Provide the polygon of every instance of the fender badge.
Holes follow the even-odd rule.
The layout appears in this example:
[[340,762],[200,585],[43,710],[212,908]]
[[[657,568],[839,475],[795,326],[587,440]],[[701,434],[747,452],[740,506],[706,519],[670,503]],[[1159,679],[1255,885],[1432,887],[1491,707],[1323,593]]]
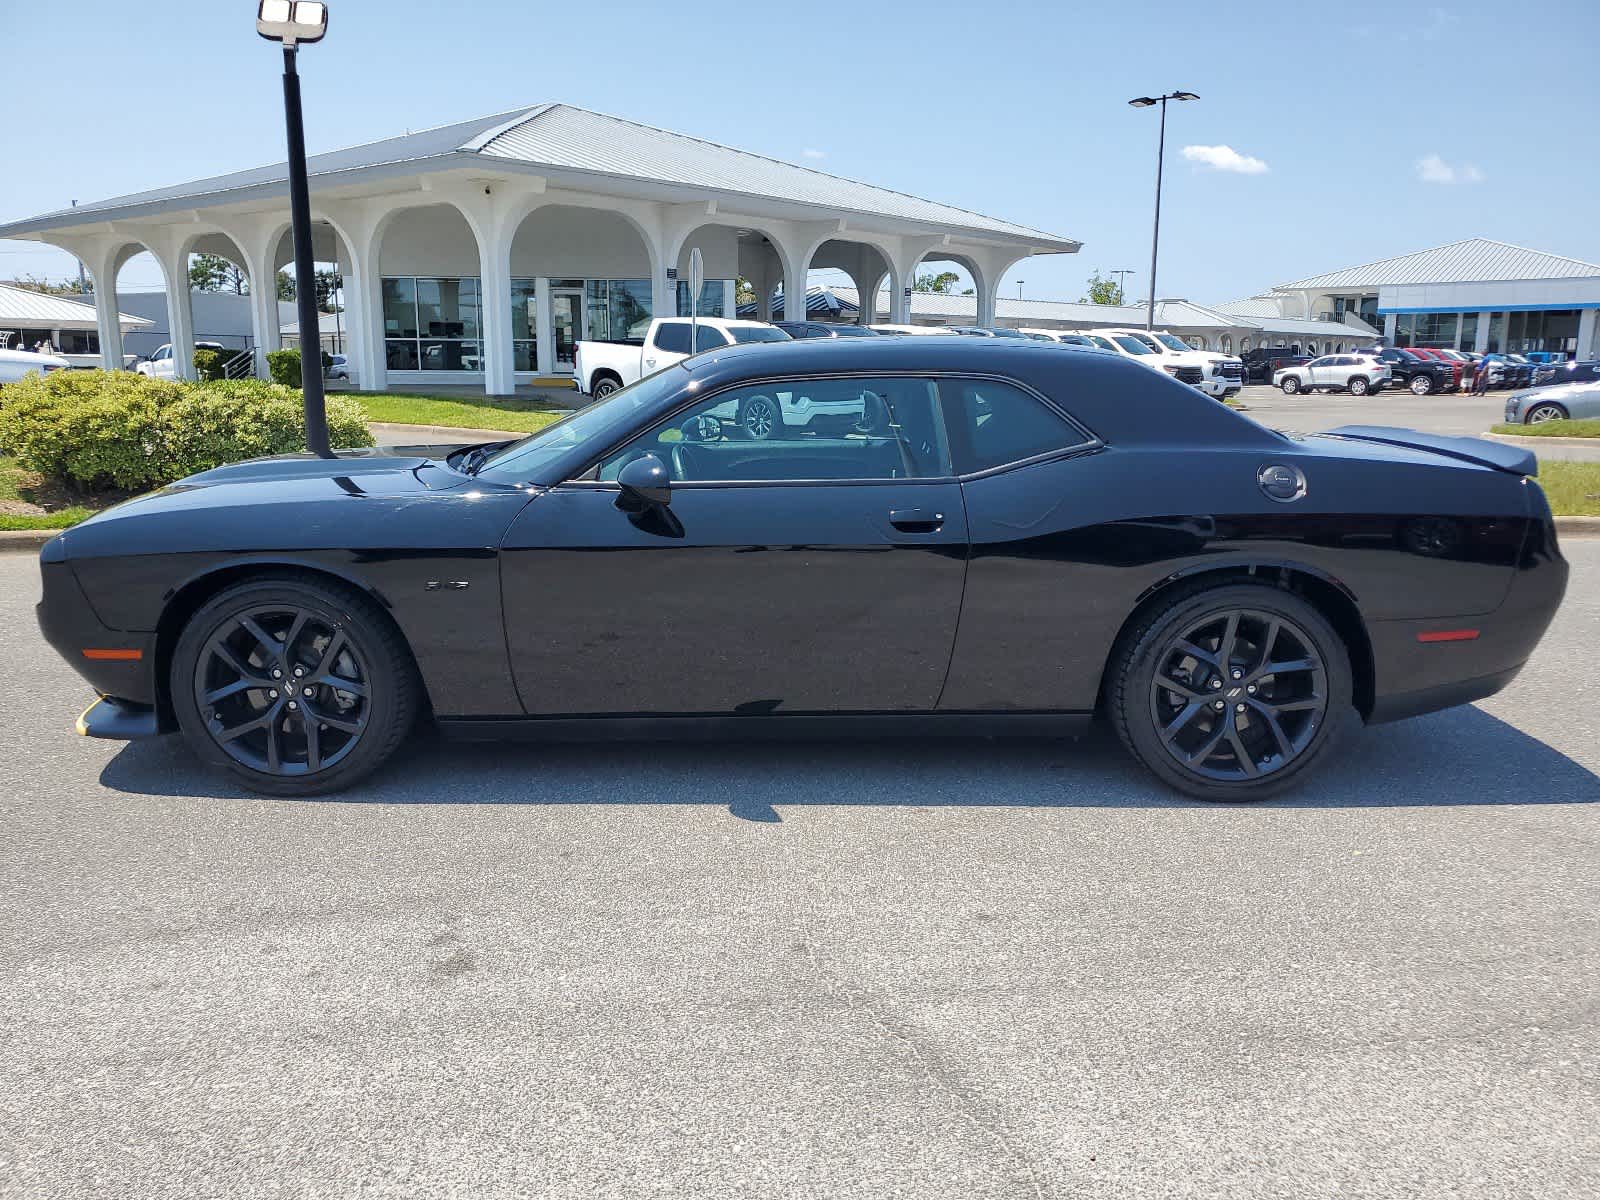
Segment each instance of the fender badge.
[[431,580],[425,582],[425,590],[430,592],[442,590],[464,590],[468,588],[470,581],[462,580]]

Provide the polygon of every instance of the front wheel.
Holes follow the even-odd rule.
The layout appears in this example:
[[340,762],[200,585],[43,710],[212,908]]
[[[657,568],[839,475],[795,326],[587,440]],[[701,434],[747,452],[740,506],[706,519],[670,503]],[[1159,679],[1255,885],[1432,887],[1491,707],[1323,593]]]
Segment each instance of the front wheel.
[[398,632],[372,603],[353,590],[329,581],[305,576],[247,581],[224,590],[195,613],[181,633],[172,658],[170,694],[183,736],[202,759],[227,770],[252,790],[279,796],[313,795],[345,788],[386,762],[409,731],[421,705],[421,688],[412,659]]
[[1300,382],[1297,377],[1289,376],[1281,381],[1280,388],[1285,395],[1296,395],[1300,390]]
[[1254,800],[1282,791],[1327,754],[1350,720],[1353,684],[1345,645],[1320,612],[1298,595],[1258,584],[1199,585],[1180,591],[1122,638],[1107,674],[1107,706],[1120,738],[1136,759],[1172,787],[1207,801]]
[[1536,405],[1526,414],[1525,423],[1530,424],[1539,424],[1554,420],[1566,419],[1568,415],[1565,409],[1561,405],[1551,402],[1545,402]]
[[1370,389],[1368,380],[1364,377],[1358,377],[1351,378],[1349,385],[1349,390],[1351,395],[1359,397],[1366,396]]
[[1429,395],[1434,389],[1434,383],[1432,377],[1424,374],[1413,375],[1408,386],[1410,393],[1419,396]]

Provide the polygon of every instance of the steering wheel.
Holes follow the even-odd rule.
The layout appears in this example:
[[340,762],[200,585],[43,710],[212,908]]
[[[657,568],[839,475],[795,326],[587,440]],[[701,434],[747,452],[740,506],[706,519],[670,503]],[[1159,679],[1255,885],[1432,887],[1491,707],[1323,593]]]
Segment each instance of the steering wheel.
[[684,443],[674,443],[670,454],[671,464],[671,477],[674,482],[684,481],[688,478],[688,474],[683,451]]

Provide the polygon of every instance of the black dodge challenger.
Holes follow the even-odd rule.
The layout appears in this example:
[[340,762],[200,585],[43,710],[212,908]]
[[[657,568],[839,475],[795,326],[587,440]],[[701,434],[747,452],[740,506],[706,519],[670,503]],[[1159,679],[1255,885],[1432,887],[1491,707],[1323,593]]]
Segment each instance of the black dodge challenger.
[[87,735],[130,739],[179,730],[198,754],[266,793],[300,796],[344,787],[381,765],[423,719],[457,738],[927,733],[1072,733],[1100,714],[1136,758],[1169,785],[1208,800],[1254,799],[1280,790],[1327,757],[1349,724],[1393,720],[1489,696],[1513,678],[1554,616],[1568,577],[1531,454],[1491,442],[1366,426],[1306,437],[1273,432],[1159,373],[1102,352],[1000,339],[883,337],[736,346],[703,353],[517,442],[264,459],[210,470],[109,510],[53,539],[41,552],[43,633],[103,697],[78,722]]

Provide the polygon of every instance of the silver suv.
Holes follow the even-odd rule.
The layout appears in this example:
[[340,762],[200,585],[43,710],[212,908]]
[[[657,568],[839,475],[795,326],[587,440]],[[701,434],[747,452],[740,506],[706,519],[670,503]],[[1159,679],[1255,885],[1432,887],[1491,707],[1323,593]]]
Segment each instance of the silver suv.
[[1389,365],[1374,356],[1361,354],[1336,354],[1322,356],[1302,365],[1283,368],[1274,373],[1272,382],[1288,396],[1303,391],[1347,391],[1356,397],[1378,392],[1391,380]]

